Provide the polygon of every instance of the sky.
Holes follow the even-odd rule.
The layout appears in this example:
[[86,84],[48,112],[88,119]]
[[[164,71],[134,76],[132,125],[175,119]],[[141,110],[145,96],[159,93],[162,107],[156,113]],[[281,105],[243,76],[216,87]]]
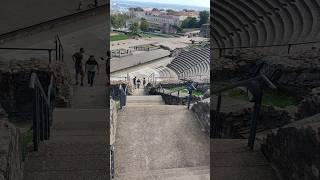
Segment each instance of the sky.
[[155,2],[160,3],[177,4],[183,4],[191,6],[197,6],[206,7],[210,7],[210,0],[133,0],[131,1],[147,2]]

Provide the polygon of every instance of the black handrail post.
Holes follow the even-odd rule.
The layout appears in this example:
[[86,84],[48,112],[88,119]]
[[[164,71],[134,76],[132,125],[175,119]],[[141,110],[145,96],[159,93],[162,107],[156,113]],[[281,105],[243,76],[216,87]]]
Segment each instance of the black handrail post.
[[290,52],[292,44],[288,44],[288,54],[290,54]]
[[52,50],[48,50],[49,54],[49,64],[51,64],[51,62],[52,56],[51,58],[52,54],[51,55]]
[[189,94],[188,103],[188,109],[190,109],[191,99],[192,101],[192,89]]
[[221,92],[219,92],[216,106],[216,112],[215,119],[212,118],[212,122],[214,119],[214,123],[212,123],[209,125],[213,127],[212,138],[220,138],[221,136],[221,131],[220,133],[222,126],[222,125],[220,121],[220,112],[222,97]]
[[55,53],[56,61],[58,61],[58,41],[56,38],[55,43]]
[[37,151],[38,149],[38,126],[37,119],[38,121],[37,114],[37,109],[38,105],[37,100],[38,98],[37,97],[38,93],[37,95],[37,90],[35,89],[33,89],[33,116],[32,114],[33,118],[33,122],[32,120],[33,126],[32,125],[33,131],[33,145],[34,151]]
[[252,115],[251,122],[250,134],[249,137],[248,141],[248,145],[253,151],[254,145],[256,134],[257,124],[259,119],[261,106],[262,103],[263,89],[259,83],[257,81],[257,88],[260,88],[255,90],[258,92],[253,92],[254,100],[254,111]]

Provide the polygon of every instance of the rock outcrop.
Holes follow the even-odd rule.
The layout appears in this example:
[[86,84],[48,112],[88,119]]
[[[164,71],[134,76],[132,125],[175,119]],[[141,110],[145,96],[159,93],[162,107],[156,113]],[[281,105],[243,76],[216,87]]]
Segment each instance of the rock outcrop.
[[312,89],[311,93],[306,96],[301,102],[298,107],[297,111],[296,116],[297,119],[301,119],[312,116],[316,114],[320,113],[320,87]]
[[19,129],[14,126],[14,125],[8,122],[6,113],[5,112],[0,105],[0,161],[0,179],[3,180],[22,180],[23,176],[23,167],[22,154],[21,139],[21,135]]
[[302,180],[300,179],[316,180],[320,179],[320,114],[292,123],[281,128],[273,131],[273,133],[268,135],[264,142],[262,146],[262,151],[272,163],[276,166],[280,173],[283,179],[292,180]]

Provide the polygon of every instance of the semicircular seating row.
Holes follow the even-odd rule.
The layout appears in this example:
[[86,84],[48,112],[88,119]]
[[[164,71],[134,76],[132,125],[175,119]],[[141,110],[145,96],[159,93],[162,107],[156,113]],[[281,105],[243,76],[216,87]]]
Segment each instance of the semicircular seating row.
[[211,30],[212,44],[214,48],[248,47],[262,46],[280,44],[290,44],[320,40],[320,0],[258,0],[260,1],[252,0],[215,0],[211,2],[211,9],[212,13]]
[[173,59],[171,63],[166,66],[171,69],[177,74],[179,79],[191,79],[195,80],[204,79],[209,79],[210,75],[210,49],[209,47],[205,47],[201,48],[197,47],[198,48],[193,48],[188,51],[184,50],[174,59]]

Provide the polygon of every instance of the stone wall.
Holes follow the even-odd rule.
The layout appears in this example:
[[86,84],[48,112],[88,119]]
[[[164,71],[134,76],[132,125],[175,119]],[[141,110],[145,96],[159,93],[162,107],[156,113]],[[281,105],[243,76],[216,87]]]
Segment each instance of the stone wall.
[[[150,95],[161,95],[163,99],[165,102],[165,104],[172,105],[187,105],[188,103],[188,96],[186,97],[180,96],[180,97],[173,95],[171,95],[164,93],[152,91],[151,93],[149,92]],[[191,104],[197,102],[201,100],[201,98],[196,96],[193,96],[192,99]]]
[[298,119],[302,119],[320,113],[320,87],[312,89],[311,93],[308,94],[301,102],[298,107],[297,113],[296,114],[296,118]]
[[262,146],[262,151],[266,156],[277,168],[282,176],[283,179],[290,180],[300,180],[304,179],[311,180],[320,180],[320,114],[295,122],[279,129],[273,131],[273,133],[268,135],[264,142]]
[[315,54],[307,52],[288,56],[265,56],[254,50],[243,50],[231,55],[213,59],[214,63],[211,64],[212,76],[214,81],[233,79],[246,79],[253,75],[259,66],[263,63],[263,67],[259,70],[268,76],[277,86],[281,90],[289,93],[298,97],[303,97],[305,94],[310,92],[312,88],[320,87],[320,66],[319,51],[313,51],[319,54]]
[[192,111],[196,116],[200,122],[201,125],[203,129],[206,133],[210,134],[210,98],[206,99],[205,99],[194,104],[192,104],[191,109]]
[[22,180],[23,176],[23,167],[22,154],[21,139],[21,135],[19,129],[7,121],[7,118],[5,113],[1,106],[0,107],[0,179],[3,180]]
[[[252,114],[253,114],[253,107],[242,107],[244,108],[239,108],[230,112],[219,112],[219,118],[222,123],[222,138],[246,138],[250,132]],[[286,110],[278,109],[268,106],[262,106],[257,126],[257,132],[268,130],[280,127],[290,123],[292,119]],[[215,117],[217,116],[215,109],[212,109],[212,116]],[[232,107],[229,108],[232,109]]]
[[117,113],[117,109],[116,102],[114,100],[110,99],[110,120],[109,118],[110,122],[110,145],[114,145],[115,141],[116,131],[117,122],[117,118],[118,114]]
[[68,74],[67,75],[62,65],[58,64],[52,65],[48,65],[47,61],[32,59],[30,60],[12,61],[8,63],[4,63],[0,64],[0,101],[3,107],[10,116],[14,116],[19,115],[25,116],[31,112],[32,104],[32,89],[29,88],[30,79],[32,72],[36,72],[46,93],[50,82],[50,77],[52,73],[55,77],[55,81],[56,89],[52,89],[56,91],[56,105],[60,107],[65,107],[71,105],[72,90],[71,81]]

